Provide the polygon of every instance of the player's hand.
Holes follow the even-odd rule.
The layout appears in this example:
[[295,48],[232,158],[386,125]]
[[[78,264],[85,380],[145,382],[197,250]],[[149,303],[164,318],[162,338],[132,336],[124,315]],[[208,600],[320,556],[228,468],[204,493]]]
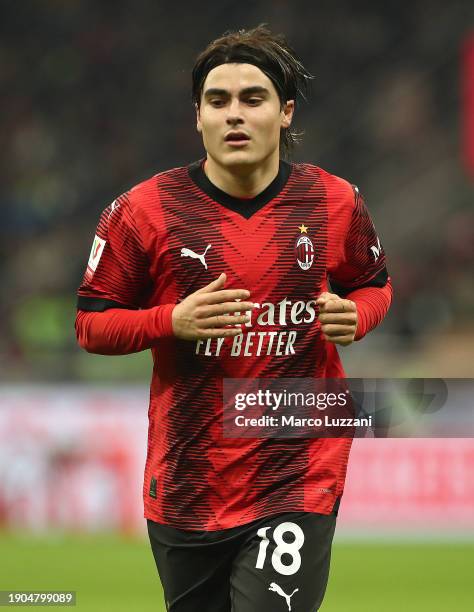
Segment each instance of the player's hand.
[[243,289],[224,289],[227,276],[223,273],[215,280],[188,296],[173,309],[172,316],[173,331],[175,336],[181,339],[190,340],[235,336],[242,332],[241,327],[225,327],[229,325],[244,324],[250,320],[249,316],[245,314],[236,315],[235,312],[244,313],[254,308],[253,303],[248,301],[235,301],[236,299],[244,300],[250,296],[250,291]]
[[336,294],[327,292],[323,292],[315,302],[319,307],[319,319],[324,336],[327,341],[344,346],[351,344],[354,340],[357,328],[357,309],[356,305],[353,301],[341,298]]

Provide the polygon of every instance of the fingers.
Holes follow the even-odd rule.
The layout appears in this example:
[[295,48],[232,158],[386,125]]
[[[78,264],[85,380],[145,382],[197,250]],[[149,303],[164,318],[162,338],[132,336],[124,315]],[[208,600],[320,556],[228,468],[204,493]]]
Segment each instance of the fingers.
[[327,292],[323,292],[315,302],[319,307],[319,313],[318,318],[321,324],[321,329],[325,339],[329,342],[345,346],[351,344],[354,340],[357,327],[357,309],[356,305],[353,301],[341,298],[335,294]]
[[220,316],[215,316],[201,320],[199,320],[199,328],[216,328],[223,327],[227,325],[233,325],[244,324],[250,321],[250,317],[246,315],[241,315],[237,316],[233,315],[218,315]]
[[325,306],[326,303],[332,300],[340,300],[341,298],[336,294],[331,293],[327,292],[322,292],[318,298],[317,297],[316,303],[320,308]]
[[355,336],[356,326],[355,324],[353,325],[323,325],[321,328],[324,337],[326,341],[344,346],[351,344],[354,340]]
[[332,324],[347,325],[351,325],[357,322],[357,316],[356,312],[345,312],[341,313],[337,312],[321,312],[318,317],[321,324]]
[[215,304],[204,304],[196,308],[195,313],[196,318],[202,319],[227,314],[238,312],[244,312],[254,309],[254,304],[250,302],[237,302],[226,302]]
[[322,292],[316,301],[316,305],[320,307],[319,308],[320,312],[324,312],[328,307],[329,303],[333,308],[335,303],[341,300],[341,298],[335,294],[327,292]]
[[326,341],[343,346],[347,346],[351,344],[354,340],[353,336],[349,336],[342,336],[326,337]]
[[212,281],[212,282],[196,291],[195,294],[205,293],[214,291],[224,286],[227,278],[225,273],[221,273],[218,278]]
[[320,312],[337,313],[355,312],[356,308],[354,303],[349,300],[339,298],[335,299],[332,299],[325,302],[320,306]]
[[326,337],[331,338],[349,335],[354,335],[355,329],[354,325],[340,325],[330,324],[322,326],[322,330]]
[[204,339],[215,338],[232,337],[241,334],[242,330],[239,328],[224,328],[218,329],[210,328],[208,329],[202,329],[198,330],[197,334],[195,339]]
[[356,306],[354,302],[350,300],[340,298],[334,294],[325,294],[327,296],[332,296],[326,298],[321,296],[325,295],[323,294],[317,299],[316,303],[319,307],[320,313],[341,313],[356,312]]
[[226,290],[221,290],[215,291],[211,293],[207,293],[199,296],[199,304],[219,304],[223,302],[229,302],[238,299],[242,300],[247,298],[250,296],[250,292],[248,290],[240,289]]
[[250,291],[243,289],[224,289],[227,278],[224,272],[219,277],[207,285],[190,294],[173,309],[172,318],[174,335],[180,339],[187,340],[232,337],[242,333],[242,325],[250,322],[249,312],[255,307],[251,301],[241,301],[250,297]]
[[250,295],[250,291],[243,289],[233,289],[223,290],[227,279],[226,273],[222,273],[219,277],[207,285],[194,292],[194,295],[199,295],[199,301],[196,303],[216,304],[225,301],[229,301],[247,299]]

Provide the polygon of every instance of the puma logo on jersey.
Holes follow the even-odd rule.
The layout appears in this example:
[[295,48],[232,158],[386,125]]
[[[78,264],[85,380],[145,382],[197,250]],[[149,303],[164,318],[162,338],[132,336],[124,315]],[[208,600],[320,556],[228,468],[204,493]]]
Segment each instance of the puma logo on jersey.
[[274,582],[273,581],[270,585],[269,590],[275,592],[279,595],[284,598],[288,606],[288,610],[290,611],[292,610],[291,605],[291,597],[300,590],[297,588],[289,595],[286,594],[279,585]]
[[120,207],[120,203],[117,202],[117,200],[115,200],[111,203],[110,208],[110,210],[108,214],[108,218],[110,219],[110,217],[114,211],[118,209]]
[[382,249],[380,241],[378,237],[377,238],[377,244],[376,246],[374,245],[370,247],[370,249],[372,252],[373,253],[375,262],[377,261],[381,253]]
[[203,254],[201,256],[190,249],[186,248],[182,248],[181,251],[181,257],[189,257],[197,259],[199,259],[207,271],[208,266],[205,260],[205,256],[208,250],[213,245],[209,244],[208,244]]

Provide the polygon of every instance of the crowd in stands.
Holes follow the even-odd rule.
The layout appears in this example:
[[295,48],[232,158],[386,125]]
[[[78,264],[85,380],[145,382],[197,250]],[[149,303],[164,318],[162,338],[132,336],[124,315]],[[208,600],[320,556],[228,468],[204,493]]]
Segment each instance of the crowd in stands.
[[[211,40],[225,31],[267,22],[273,30],[284,32],[314,77],[310,99],[296,110],[295,126],[305,132],[302,144],[295,151],[294,160],[314,163],[357,184],[373,216],[388,258],[396,296],[391,312],[379,332],[397,340],[393,350],[409,350],[434,333],[455,333],[472,325],[473,299],[472,271],[474,235],[473,184],[461,156],[462,129],[460,67],[462,46],[474,22],[471,3],[466,0],[394,2],[290,2],[270,0],[249,5],[222,0],[206,10],[203,5],[161,2],[61,2],[48,0],[3,3],[0,25],[0,81],[2,86],[0,190],[1,223],[0,380],[88,380],[74,335],[75,291],[80,283],[100,212],[120,193],[157,172],[194,161],[203,155],[190,96],[190,74],[196,54]],[[147,369],[136,377],[149,378]]]

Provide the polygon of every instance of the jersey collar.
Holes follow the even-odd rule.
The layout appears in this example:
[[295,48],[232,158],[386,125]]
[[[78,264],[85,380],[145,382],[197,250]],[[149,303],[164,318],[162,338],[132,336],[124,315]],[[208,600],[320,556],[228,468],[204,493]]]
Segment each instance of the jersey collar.
[[203,170],[204,158],[189,165],[188,168],[189,175],[193,182],[207,195],[216,202],[248,219],[259,210],[278,195],[285,186],[291,173],[292,165],[280,159],[279,169],[278,173],[274,180],[261,192],[253,198],[249,199],[241,199],[230,195],[213,184]]

